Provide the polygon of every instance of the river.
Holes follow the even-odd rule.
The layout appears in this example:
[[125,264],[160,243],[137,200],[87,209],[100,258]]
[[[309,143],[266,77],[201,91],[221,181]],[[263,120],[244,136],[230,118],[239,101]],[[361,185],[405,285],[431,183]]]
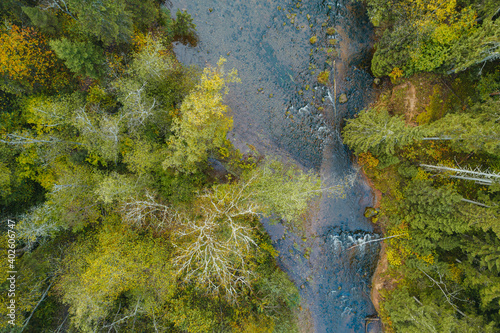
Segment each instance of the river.
[[[200,40],[196,48],[177,44],[174,51],[183,63],[204,66],[208,63],[214,65],[221,56],[227,58],[226,69],[236,68],[243,83],[231,86],[226,102],[232,110],[235,125],[229,136],[234,145],[244,152],[249,150],[249,144],[265,154],[273,154],[292,159],[307,170],[311,168],[319,171],[326,187],[356,173],[349,150],[342,144],[339,131],[343,118],[351,117],[374,99],[373,80],[367,71],[372,40],[372,31],[361,4],[339,1],[213,0],[172,0],[173,13],[179,8],[192,14]],[[364,208],[371,205],[373,200],[370,189],[361,177],[357,177],[343,198],[333,198],[325,195],[310,214],[305,231],[288,230],[281,224],[274,225],[264,224],[279,252],[278,263],[289,275],[299,289],[303,300],[301,318],[310,322],[301,324],[305,332],[365,332],[365,318],[376,313],[369,297],[370,293],[369,285],[378,254],[378,243],[373,243],[350,248],[378,236],[373,233],[373,226],[363,215]],[[331,72],[328,85],[317,83],[317,76],[323,69]],[[348,102],[340,103],[339,98],[344,93]],[[376,327],[372,327],[373,333],[380,330]]]

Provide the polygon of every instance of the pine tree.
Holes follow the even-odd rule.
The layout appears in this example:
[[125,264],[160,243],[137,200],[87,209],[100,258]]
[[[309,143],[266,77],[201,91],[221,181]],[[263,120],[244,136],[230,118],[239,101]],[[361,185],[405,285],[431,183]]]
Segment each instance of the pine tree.
[[58,17],[52,12],[47,10],[43,10],[38,7],[22,7],[22,11],[29,17],[33,25],[37,27],[43,32],[47,34],[54,35],[61,29],[61,23]]
[[488,114],[452,113],[454,114],[448,114],[444,117],[430,124],[427,130],[427,134],[434,137],[438,140],[441,139],[451,140],[452,144],[457,150],[467,152],[478,151],[482,151],[496,156],[500,155],[500,124]]
[[465,251],[469,252],[469,260],[477,259],[482,267],[486,267],[490,271],[497,274],[500,273],[500,241],[497,236],[490,233],[485,233],[484,237],[474,237],[474,242],[466,242],[463,247]]
[[395,153],[396,148],[404,146],[422,138],[422,127],[407,127],[402,117],[394,116],[390,116],[388,112],[385,108],[374,108],[359,113],[357,118],[349,119],[343,130],[344,142],[358,154],[369,150],[376,151],[380,151],[390,155]]
[[79,23],[79,27],[81,31],[91,36],[95,36],[106,45],[130,41],[133,31],[132,14],[128,11],[124,0],[114,0],[106,1],[92,0],[88,1],[82,0],[69,0],[65,1],[55,0],[49,0],[46,5],[60,10]]
[[467,220],[457,214],[457,208],[462,198],[458,193],[450,187],[444,187],[434,188],[429,181],[417,180],[413,180],[406,189],[404,194],[405,198],[403,203],[405,211],[405,221],[413,228],[422,230],[427,238],[438,240],[446,234],[461,233],[466,232],[470,228]]
[[454,47],[450,49],[450,53],[446,62],[451,69],[448,73],[454,73],[459,72],[476,65],[495,60],[500,58],[500,21],[488,18],[483,21],[482,25],[472,30],[472,33],[464,35]]
[[51,47],[55,52],[58,58],[62,59],[70,70],[77,75],[98,79],[102,73],[102,65],[104,61],[103,50],[89,42],[71,41],[65,37],[60,40],[54,40],[49,43]]

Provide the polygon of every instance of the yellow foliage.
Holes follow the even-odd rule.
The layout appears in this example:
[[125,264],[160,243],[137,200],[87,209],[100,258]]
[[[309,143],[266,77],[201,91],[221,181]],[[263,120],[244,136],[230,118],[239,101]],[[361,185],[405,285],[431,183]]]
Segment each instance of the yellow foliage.
[[279,254],[279,252],[275,250],[273,246],[266,242],[262,242],[259,246],[260,246],[260,248],[272,255],[275,259]]
[[395,266],[400,266],[402,263],[402,259],[400,254],[396,249],[389,247],[386,251],[388,261],[390,265]]
[[418,168],[418,171],[415,177],[413,178],[416,180],[428,180],[429,178],[428,172],[427,174],[422,168]]
[[404,241],[411,238],[409,232],[408,226],[404,221],[398,226],[387,231],[387,236],[398,236],[387,240],[388,242],[387,252],[388,260],[391,265],[397,266],[401,265],[408,256],[412,254],[412,249],[408,248]]
[[266,316],[261,316],[257,317],[253,315],[246,317],[242,324],[238,325],[239,326],[234,325],[235,330],[242,333],[270,333],[274,332],[275,323],[272,319]]
[[110,71],[110,76],[117,77],[121,77],[124,73],[127,68],[127,67],[124,63],[124,59],[123,57],[113,53],[107,53],[105,54],[107,65]]
[[375,157],[369,152],[365,152],[367,153],[363,153],[359,154],[358,159],[358,163],[362,166],[366,167],[370,169],[374,168],[379,164],[379,160]]
[[461,280],[462,275],[463,273],[462,269],[458,268],[455,264],[450,264],[451,280],[457,282],[458,284]]
[[434,256],[431,254],[424,256],[419,255],[419,254],[414,252],[415,255],[418,259],[423,261],[428,264],[433,264],[434,262]]
[[140,32],[137,32],[132,38],[132,42],[133,48],[135,52],[139,52],[143,49],[145,48],[148,43],[150,38],[144,34]]
[[161,239],[154,239],[149,235],[138,235],[124,224],[120,224],[118,215],[110,215],[102,229],[98,231],[96,235],[81,241],[74,246],[64,264],[66,268],[56,288],[63,292],[63,301],[71,306],[70,310],[73,315],[74,324],[84,331],[89,330],[88,325],[108,315],[107,311],[112,307],[114,301],[124,292],[131,291],[131,294],[143,295],[142,299],[146,302],[145,297],[152,297],[159,303],[163,303],[172,297],[175,291],[173,275],[169,268],[167,246]]
[[[40,86],[49,87],[60,87],[68,82],[68,78],[65,72],[58,68],[57,58],[54,53],[49,47],[45,38],[35,30],[29,27],[21,28],[13,24],[9,29],[4,29],[0,34],[0,75],[10,81],[14,81],[20,83],[23,88],[30,90]],[[20,93],[18,89],[11,87],[8,89],[15,93]]]
[[100,165],[106,167],[107,165],[107,161],[102,157],[100,155],[90,151],[87,156],[85,160],[86,161],[90,163],[91,165],[98,166]]
[[27,149],[20,154],[17,158],[17,162],[19,163],[20,171],[19,175],[21,178],[25,178],[33,180],[37,182],[42,186],[47,189],[51,189],[53,185],[56,181],[56,175],[54,170],[49,167],[42,167],[39,162],[39,157],[35,149]]
[[180,116],[173,119],[172,128],[175,134],[170,141],[170,147],[171,153],[163,163],[165,168],[172,167],[180,171],[193,172],[196,168],[196,164],[206,159],[208,150],[219,148],[223,145],[227,133],[232,127],[232,118],[227,115],[228,107],[223,104],[223,95],[228,93],[227,83],[239,82],[235,68],[228,73],[224,71],[223,65],[226,60],[220,57],[216,68],[205,67],[199,84],[195,88],[183,101],[180,111]]
[[389,75],[390,78],[394,81],[403,76],[403,72],[400,68],[396,67],[395,67]]

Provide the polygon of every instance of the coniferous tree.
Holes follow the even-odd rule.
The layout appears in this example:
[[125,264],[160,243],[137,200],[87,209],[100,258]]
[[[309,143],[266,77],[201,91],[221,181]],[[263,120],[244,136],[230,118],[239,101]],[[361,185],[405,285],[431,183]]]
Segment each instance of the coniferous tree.
[[370,150],[380,151],[390,155],[394,154],[396,148],[404,146],[422,138],[423,136],[422,127],[410,127],[406,126],[404,121],[401,117],[391,116],[385,108],[374,108],[359,113],[357,118],[349,119],[343,130],[344,140],[356,153],[366,152]]
[[481,64],[490,61],[500,59],[500,22],[488,18],[484,20],[482,24],[476,28],[472,30],[472,33],[464,35],[454,47],[450,49],[448,59],[445,61],[450,68],[450,73],[462,71],[475,65]]
[[443,138],[451,141],[456,150],[468,152],[477,151],[483,151],[496,156],[500,155],[500,126],[495,119],[489,120],[490,115],[486,114],[455,113],[448,114],[444,117],[432,123],[428,128],[428,135],[438,139]]
[[49,43],[51,47],[59,58],[63,60],[68,68],[74,73],[86,77],[90,77],[97,80],[102,74],[102,65],[104,61],[103,53],[102,49],[89,42],[85,42],[71,41],[65,37],[60,40],[54,40]]

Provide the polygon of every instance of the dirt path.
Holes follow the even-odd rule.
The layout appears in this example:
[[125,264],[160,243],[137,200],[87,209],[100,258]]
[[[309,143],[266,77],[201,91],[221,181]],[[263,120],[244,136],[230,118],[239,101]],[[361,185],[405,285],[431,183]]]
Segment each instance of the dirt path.
[[386,280],[383,276],[386,271],[387,271],[388,267],[388,263],[386,251],[387,245],[386,243],[382,242],[379,257],[380,258],[373,276],[372,281],[371,298],[374,306],[377,312],[380,313],[380,302],[382,297],[381,292],[386,286]]

